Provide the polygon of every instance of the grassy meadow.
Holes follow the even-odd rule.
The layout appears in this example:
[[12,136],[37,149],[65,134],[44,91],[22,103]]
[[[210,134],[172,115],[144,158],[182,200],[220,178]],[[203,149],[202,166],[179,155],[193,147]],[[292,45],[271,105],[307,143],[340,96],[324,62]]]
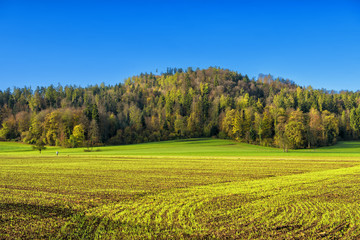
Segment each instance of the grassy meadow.
[[281,150],[216,139],[188,139],[172,141],[121,146],[110,146],[94,148],[92,152],[85,152],[83,148],[71,149],[49,147],[40,154],[29,145],[12,142],[0,142],[0,239],[189,239],[320,239],[360,239],[360,142],[341,142],[334,146],[308,150],[291,150],[287,154]]

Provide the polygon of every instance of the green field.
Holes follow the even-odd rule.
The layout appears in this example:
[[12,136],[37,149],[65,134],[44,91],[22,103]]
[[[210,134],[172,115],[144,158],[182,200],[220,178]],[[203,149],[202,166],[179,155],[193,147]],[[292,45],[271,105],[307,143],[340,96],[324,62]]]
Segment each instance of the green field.
[[[11,142],[0,142],[0,239],[53,239],[187,239],[319,239],[355,239],[360,238],[360,142],[341,142],[334,146],[310,150],[294,150],[284,154],[281,150],[216,139],[190,139],[184,140],[121,146],[100,147],[84,153],[84,149],[66,149],[49,147],[40,154],[28,145]],[[59,157],[54,153],[59,150]]]

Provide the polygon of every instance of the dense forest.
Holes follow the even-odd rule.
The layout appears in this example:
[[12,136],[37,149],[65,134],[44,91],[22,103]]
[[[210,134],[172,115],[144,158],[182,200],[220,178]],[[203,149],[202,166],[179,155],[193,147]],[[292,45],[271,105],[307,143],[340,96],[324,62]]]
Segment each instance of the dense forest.
[[256,80],[229,70],[211,67],[201,70],[169,68],[165,74],[140,74],[114,86],[98,85],[84,88],[75,86],[60,86],[38,87],[34,90],[26,87],[0,91],[0,139],[21,141],[32,144],[57,145],[67,147],[94,146],[106,144],[125,144],[193,137],[208,137],[229,138],[248,143],[279,147],[285,150],[289,148],[309,148],[334,144],[338,139],[347,140],[360,139],[360,92],[341,91],[340,93],[301,87],[291,81],[279,78],[275,79],[270,75],[260,75]]

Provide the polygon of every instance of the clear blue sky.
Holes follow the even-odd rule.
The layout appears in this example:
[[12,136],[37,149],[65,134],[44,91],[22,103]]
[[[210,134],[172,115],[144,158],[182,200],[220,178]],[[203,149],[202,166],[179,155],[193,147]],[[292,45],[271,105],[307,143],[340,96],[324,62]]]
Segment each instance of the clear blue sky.
[[303,86],[311,85],[316,88],[360,90],[360,1],[341,0],[337,1],[225,1],[109,1],[75,1],[59,0],[35,1],[0,0],[0,91],[10,87],[39,86],[76,84],[84,87],[90,84],[114,84],[122,82],[125,78],[145,72],[166,71],[166,67],[201,67],[218,66],[256,77],[261,73],[288,78]]

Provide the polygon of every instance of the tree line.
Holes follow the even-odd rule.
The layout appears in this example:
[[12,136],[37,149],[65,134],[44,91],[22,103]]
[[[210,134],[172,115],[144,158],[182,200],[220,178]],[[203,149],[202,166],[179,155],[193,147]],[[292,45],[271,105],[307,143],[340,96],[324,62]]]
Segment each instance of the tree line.
[[34,90],[26,87],[0,91],[0,139],[21,141],[32,144],[40,143],[53,146],[73,147],[92,146],[107,144],[126,144],[194,137],[208,137],[229,138],[247,143],[279,147],[285,149],[310,148],[334,144],[338,140],[358,140],[360,135],[360,93],[347,91],[337,92],[298,86],[294,82],[280,78],[275,79],[270,75],[261,75],[256,79],[225,69],[211,67],[207,69],[184,69],[169,68],[165,74],[144,73],[127,79],[122,83],[109,87],[104,84],[86,87],[68,86],[60,86],[38,87]]

